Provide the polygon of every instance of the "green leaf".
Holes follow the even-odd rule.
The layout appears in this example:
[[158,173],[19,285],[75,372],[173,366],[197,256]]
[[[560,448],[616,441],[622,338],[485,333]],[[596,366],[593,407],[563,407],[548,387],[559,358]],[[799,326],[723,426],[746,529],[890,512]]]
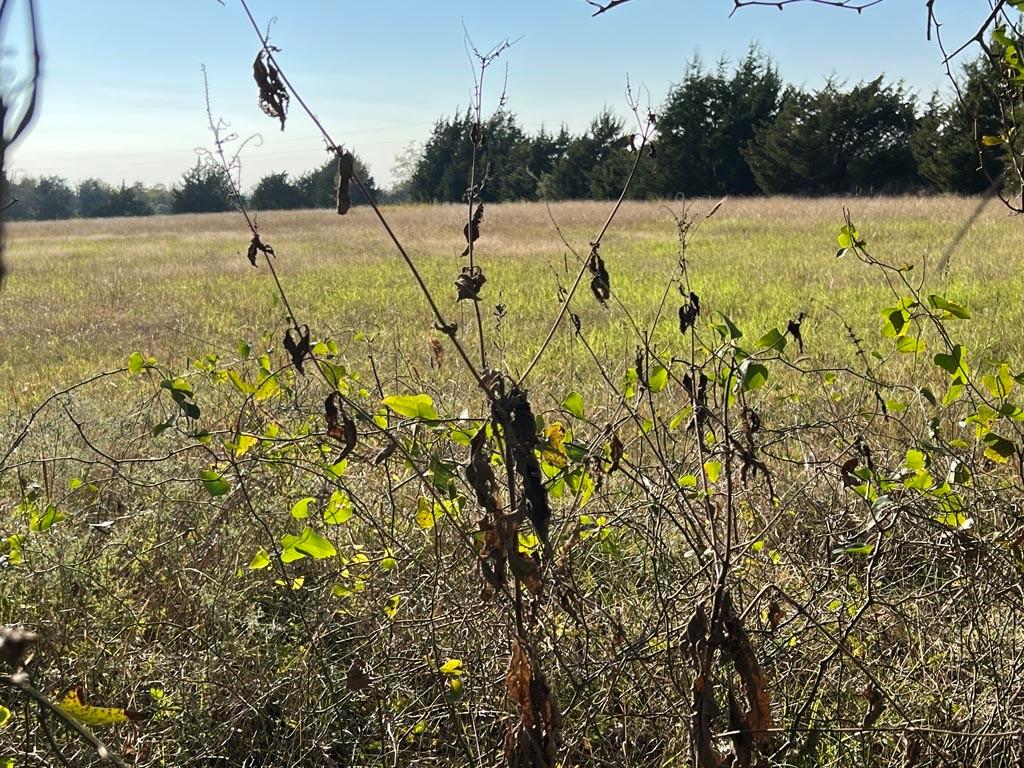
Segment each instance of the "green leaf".
[[248,570],[260,570],[265,568],[270,565],[270,559],[266,550],[261,547],[255,554],[248,565]]
[[626,399],[630,399],[634,397],[636,393],[636,387],[638,383],[638,374],[635,367],[629,367],[624,374],[623,387],[623,397]]
[[967,371],[964,361],[964,348],[960,345],[956,345],[951,353],[939,353],[934,356],[934,363],[952,376],[956,376],[961,373],[960,379],[966,379]]
[[562,403],[562,408],[578,419],[584,419],[584,404],[582,396],[578,392],[572,391],[565,399]]
[[703,464],[705,475],[709,484],[714,484],[718,479],[722,470],[723,466],[720,461],[710,460]]
[[653,393],[661,392],[667,384],[668,380],[668,370],[660,365],[655,365],[649,375],[648,380],[648,388]]
[[942,295],[932,294],[928,296],[929,303],[933,309],[939,310],[945,313],[941,316],[945,319],[951,318],[966,319],[970,319],[970,314],[968,310],[962,306],[946,299]]
[[925,341],[909,336],[901,336],[896,343],[896,348],[898,352],[908,354],[922,352],[925,350]]
[[324,522],[331,525],[338,525],[346,523],[353,516],[353,507],[347,494],[340,491],[334,491],[323,514]]
[[454,658],[456,659],[448,659],[438,670],[443,674],[453,676],[460,676],[463,672],[463,663],[461,659]]
[[230,369],[226,371],[228,379],[240,393],[247,396],[252,394],[255,392],[255,388],[243,380],[240,374],[234,370]]
[[0,729],[4,728],[8,723],[11,718],[11,711],[6,707],[0,704]]
[[851,225],[844,225],[841,228],[837,237],[837,244],[842,251],[856,246],[863,246],[867,244],[860,239],[859,232]]
[[999,463],[1005,463],[1017,453],[1014,443],[994,432],[989,432],[982,437],[982,442],[986,447],[984,453],[985,457],[990,459]]
[[316,559],[323,559],[336,556],[337,551],[331,542],[316,532],[307,525],[299,536],[287,534],[282,537],[281,542],[282,548],[286,550],[291,549],[302,555],[307,555]]
[[42,532],[47,530],[57,523],[65,520],[65,516],[55,505],[49,504],[41,515],[33,514],[30,524],[30,531],[37,532]]
[[128,363],[128,370],[131,375],[137,375],[145,368],[146,362],[142,354],[138,352],[134,352],[129,356]]
[[15,768],[15,763],[13,757],[0,756],[0,768]]
[[733,323],[729,317],[722,313],[719,313],[723,320],[724,325],[714,324],[713,326],[723,338],[727,337],[733,340],[743,337],[742,331]]
[[894,307],[883,310],[882,314],[885,319],[882,330],[883,336],[890,338],[898,338],[905,335],[909,329],[910,314],[904,308],[898,307]]
[[383,609],[385,614],[389,619],[394,620],[397,614],[401,601],[401,595],[395,594],[388,598]]
[[438,419],[431,396],[424,394],[416,395],[396,395],[385,397],[382,402],[386,406],[399,415],[404,417],[426,421],[433,421]]
[[235,456],[240,457],[246,454],[252,447],[258,443],[259,439],[255,436],[246,434],[239,435],[239,436],[235,446]]
[[780,352],[784,350],[787,342],[786,336],[775,327],[755,342],[755,347],[759,349],[775,349]]
[[934,518],[935,521],[945,526],[958,530],[965,530],[971,528],[974,520],[961,511],[957,512],[949,512],[938,515]]
[[298,519],[303,519],[309,517],[309,505],[317,500],[313,497],[305,497],[296,502],[291,509],[290,513],[293,518]]
[[230,490],[230,484],[217,472],[213,470],[205,470],[200,473],[200,478],[210,496],[216,497],[226,495]]
[[1004,135],[983,135],[981,138],[981,142],[984,146],[991,147],[1002,145],[1007,141]]
[[748,363],[743,372],[741,384],[741,391],[750,391],[758,389],[765,385],[769,375],[767,367],[759,363]]
[[871,543],[858,545],[852,545],[835,549],[833,551],[834,554],[847,554],[864,556],[868,556],[872,554],[874,547]]
[[927,464],[927,457],[923,452],[913,449],[909,449],[906,454],[905,466],[909,469],[915,471],[920,471],[925,469]]

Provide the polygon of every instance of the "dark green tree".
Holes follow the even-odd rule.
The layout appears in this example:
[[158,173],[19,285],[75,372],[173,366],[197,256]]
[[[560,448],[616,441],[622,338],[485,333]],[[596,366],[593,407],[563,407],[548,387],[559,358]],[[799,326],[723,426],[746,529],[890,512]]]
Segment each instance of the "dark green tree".
[[44,176],[39,179],[35,186],[35,198],[32,211],[32,218],[39,220],[68,219],[75,214],[75,193],[69,186],[65,179],[55,176]]
[[290,181],[286,172],[266,174],[258,183],[249,198],[250,205],[257,210],[279,210],[303,208],[303,193],[295,182]]
[[[457,112],[453,118],[442,118],[436,122],[431,134],[424,146],[408,184],[409,195],[414,200],[426,202],[459,202],[465,200],[473,158],[472,132],[475,118],[468,109],[465,113]],[[499,111],[484,121],[481,130],[481,141],[477,156],[475,179],[478,185],[482,183],[481,199],[487,202],[509,199],[534,199],[536,192],[535,172],[529,167],[534,159],[529,146],[531,142],[512,114]]]
[[78,215],[85,218],[92,218],[106,216],[114,190],[110,185],[99,179],[90,178],[80,182],[77,188],[77,205]]
[[[629,137],[624,134],[624,123],[606,108],[592,121],[586,133],[570,140],[563,155],[543,181],[543,196],[549,199],[589,199],[592,195],[592,175],[618,150],[622,150],[629,144]],[[608,185],[602,184],[598,187],[606,191]]]
[[922,176],[943,192],[969,194],[983,191],[1005,170],[1008,161],[1003,146],[985,146],[983,137],[1000,135],[1003,123],[999,95],[1002,89],[999,83],[1002,73],[986,55],[965,65],[958,80],[959,97],[943,104],[937,93],[933,95],[911,141],[912,150]]
[[173,213],[221,212],[231,209],[232,188],[229,180],[223,170],[214,164],[197,161],[195,166],[183,174],[181,184],[171,189],[172,200],[171,209]]
[[689,64],[680,83],[671,90],[659,114],[657,148],[658,190],[663,196],[683,195],[753,194],[760,191],[743,153],[754,138],[756,131],[775,120],[780,105],[782,81],[777,69],[756,46],[751,46],[747,54],[729,75],[726,60],[720,61],[715,72],[705,72],[698,58]]
[[[300,195],[300,204],[294,207],[315,208],[333,208],[336,204],[336,179],[337,159],[331,158],[318,168],[301,175],[294,184]],[[358,156],[354,156],[353,170],[376,200],[380,197],[380,193],[368,168]],[[367,200],[356,185],[352,184],[350,188],[350,196],[353,205],[366,204]]]
[[154,211],[148,197],[146,188],[139,182],[129,187],[123,181],[121,186],[113,191],[107,209],[99,215],[114,216],[146,216],[153,215]]
[[8,182],[6,189],[8,197],[0,203],[5,206],[3,213],[3,217],[8,220],[29,220],[35,217],[36,197],[36,179],[28,177],[16,182]]
[[769,194],[815,194],[891,192],[905,191],[922,185],[909,142],[916,127],[915,101],[902,85],[886,85],[880,77],[845,91],[831,80],[819,91],[808,93],[789,88],[783,97],[783,105],[775,121],[759,130],[744,154],[760,189]]

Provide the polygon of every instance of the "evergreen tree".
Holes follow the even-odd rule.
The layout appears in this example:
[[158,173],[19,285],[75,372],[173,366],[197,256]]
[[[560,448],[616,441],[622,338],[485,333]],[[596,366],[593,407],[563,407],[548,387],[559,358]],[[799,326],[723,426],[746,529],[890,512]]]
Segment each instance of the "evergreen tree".
[[729,77],[725,60],[720,62],[715,72],[705,72],[698,58],[689,64],[681,82],[673,88],[659,114],[657,147],[658,189],[665,197],[681,193],[688,195],[753,194],[759,190],[743,153],[753,139],[757,130],[773,121],[778,112],[781,95],[781,78],[777,70],[756,46],[752,46]]
[[[295,185],[300,195],[300,204],[295,207],[314,208],[333,208],[336,204],[336,190],[337,160],[332,157],[317,169],[308,172],[297,179]],[[380,197],[380,193],[368,168],[358,156],[354,156],[353,170],[375,199]],[[367,200],[357,185],[351,184],[350,191],[352,205],[366,204]]]
[[39,220],[67,219],[73,217],[75,210],[75,194],[63,178],[55,176],[46,176],[40,178],[35,186],[35,194],[32,209],[32,218]]
[[821,90],[811,93],[790,89],[783,95],[783,105],[775,121],[759,130],[744,154],[759,187],[768,194],[832,194],[842,192],[896,192],[918,187],[921,182],[910,146],[910,138],[916,126],[914,100],[901,85],[885,85],[880,78],[859,84],[849,91],[842,91],[835,82],[829,81]]
[[297,184],[289,180],[286,172],[267,174],[258,182],[249,199],[251,206],[258,210],[272,210],[295,209],[303,207],[303,195]]
[[[937,94],[933,95],[911,141],[912,150],[922,176],[943,192],[969,194],[982,192],[989,187],[991,179],[1002,173],[1007,164],[1005,149],[998,147],[985,147],[981,137],[1001,134],[1003,120],[1000,108],[998,84],[1001,73],[986,55],[965,65],[958,83],[960,97],[944,105]],[[987,173],[982,171],[982,160]]]
[[232,187],[226,175],[222,169],[212,164],[197,161],[195,166],[183,174],[181,185],[172,188],[172,213],[218,212],[231,210]]
[[[591,195],[591,178],[614,152],[626,148],[630,138],[623,133],[624,123],[606,108],[592,121],[590,126],[584,134],[569,141],[564,154],[554,166],[553,170],[544,178],[544,195],[552,199],[588,199]],[[606,189],[606,185],[600,185],[600,189]]]
[[85,218],[93,218],[105,216],[110,204],[114,191],[110,185],[99,179],[90,178],[80,182],[77,188],[77,205],[78,215]]

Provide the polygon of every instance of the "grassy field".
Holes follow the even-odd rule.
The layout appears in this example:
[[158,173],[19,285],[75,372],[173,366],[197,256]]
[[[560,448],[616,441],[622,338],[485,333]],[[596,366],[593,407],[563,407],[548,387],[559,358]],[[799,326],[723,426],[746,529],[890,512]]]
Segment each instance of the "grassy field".
[[[591,295],[589,273],[571,303],[580,331],[567,319],[520,392],[513,384],[536,353],[580,266],[570,247],[585,257],[611,206],[597,203],[487,206],[476,254],[488,280],[481,290],[487,393],[469,376],[370,211],[269,213],[258,220],[293,311],[316,341],[301,376],[281,345],[288,318],[266,266],[247,263],[248,233],[237,214],[21,224],[8,229],[10,276],[0,300],[0,625],[26,625],[39,635],[30,661],[0,646],[0,766],[107,765],[60,716],[89,724],[127,766],[495,766],[774,767],[1021,764],[1020,649],[1024,641],[1024,442],[1021,224],[992,203],[950,255],[947,274],[936,269],[976,201],[957,197],[830,200],[733,200],[702,222],[715,201],[693,200],[685,261],[701,314],[681,333],[678,205],[626,203],[601,246],[613,296],[605,307]],[[385,211],[477,367],[482,368],[473,305],[455,302],[465,210],[405,205]],[[835,253],[846,206],[870,256]],[[67,692],[80,688],[100,710],[76,707]],[[804,313],[801,350],[787,325]],[[116,373],[54,396],[102,370]],[[25,686],[50,705],[26,706]]]
[[[211,351],[230,355],[241,340],[254,344],[283,323],[284,314],[266,269],[252,269],[243,255],[249,239],[240,216],[210,215],[14,224],[9,231],[12,276],[0,299],[0,404],[16,408],[95,372],[120,365],[137,349],[177,366]],[[862,334],[874,334],[891,296],[878,276],[853,259],[835,260],[835,239],[846,205],[876,257],[897,264],[915,264],[915,279],[936,263],[975,204],[966,199],[732,199],[698,231],[688,254],[693,286],[709,313],[722,312],[759,334],[804,310],[810,316],[804,332],[817,351],[845,356],[836,311]],[[404,363],[429,369],[432,322],[426,305],[370,211],[360,207],[344,218],[325,212],[268,213],[260,217],[261,230],[280,255],[277,264],[297,315],[317,333],[347,340],[357,359],[371,347],[393,368],[398,348]],[[543,204],[489,205],[477,252],[488,279],[482,307],[490,327],[495,303],[508,307],[496,356],[512,372],[532,357],[557,309],[558,286],[570,286],[577,263],[560,241]],[[929,289],[954,293],[975,312],[972,343],[980,353],[1020,358],[1024,279],[1019,226],[997,203],[989,206],[953,254],[948,276],[926,275]],[[674,222],[661,204],[627,203],[602,248],[614,291],[642,327],[648,327],[666,283],[677,273],[678,250]],[[467,330],[474,324],[465,304],[455,307],[453,283],[461,264],[463,210],[458,207],[401,206],[386,212],[443,306]],[[586,334],[606,358],[628,362],[636,341],[619,332],[622,316],[583,296],[577,303]],[[554,204],[551,211],[568,241],[584,256],[610,206],[597,203]],[[540,372],[540,379],[561,373],[573,339],[567,332]],[[673,307],[654,335],[669,347],[677,343]],[[714,201],[693,201],[693,212],[709,211]],[[370,343],[352,341],[357,332]]]

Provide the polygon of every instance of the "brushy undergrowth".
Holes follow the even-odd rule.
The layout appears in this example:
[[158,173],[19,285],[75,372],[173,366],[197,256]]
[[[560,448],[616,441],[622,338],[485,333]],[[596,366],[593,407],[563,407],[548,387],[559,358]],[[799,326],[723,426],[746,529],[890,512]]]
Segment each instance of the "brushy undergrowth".
[[[1017,758],[1023,701],[1016,690],[1022,614],[1020,362],[976,355],[976,309],[916,264],[876,259],[863,234],[837,217],[843,269],[860,269],[891,292],[861,323],[838,318],[827,345],[799,302],[757,310],[774,320],[744,325],[708,309],[698,292],[704,211],[679,211],[676,263],[659,293],[644,297],[645,310],[616,304],[618,267],[609,257],[607,309],[592,295],[570,299],[558,376],[521,391],[513,374],[484,371],[486,392],[452,384],[455,361],[443,333],[425,365],[379,365],[389,352],[343,338],[290,335],[291,351],[275,336],[174,367],[137,352],[116,372],[51,399],[26,423],[25,414],[9,414],[4,448],[0,623],[28,625],[40,635],[29,669],[33,685],[56,701],[77,686],[97,705],[130,707],[146,719],[96,731],[130,765],[533,765],[849,765],[1010,764]],[[96,751],[12,689],[4,689],[4,742],[16,765],[94,764]],[[588,332],[588,304],[618,318],[620,356],[598,354]]]

